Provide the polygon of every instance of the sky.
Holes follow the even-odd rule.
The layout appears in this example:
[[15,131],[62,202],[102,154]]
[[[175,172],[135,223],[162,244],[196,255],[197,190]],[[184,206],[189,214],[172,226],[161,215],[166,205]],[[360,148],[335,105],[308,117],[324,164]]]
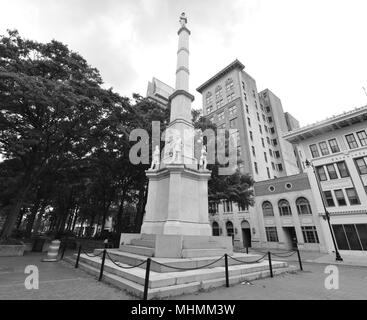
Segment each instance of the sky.
[[0,34],[5,34],[7,29],[17,29],[23,37],[43,42],[55,39],[68,45],[71,50],[78,52],[93,66],[99,69],[106,87],[111,87],[122,95],[131,97],[133,93],[146,94],[148,81],[155,77],[174,87],[179,21],[179,14],[184,11],[188,18],[187,27],[191,30],[190,45],[190,92],[196,96],[193,108],[201,108],[201,97],[196,88],[220,70],[237,58],[245,65],[245,69],[257,82],[258,91],[268,88],[282,100],[283,108],[297,118],[303,126],[367,104],[367,96],[362,87],[367,87],[367,1],[361,0],[166,0],[0,0]]

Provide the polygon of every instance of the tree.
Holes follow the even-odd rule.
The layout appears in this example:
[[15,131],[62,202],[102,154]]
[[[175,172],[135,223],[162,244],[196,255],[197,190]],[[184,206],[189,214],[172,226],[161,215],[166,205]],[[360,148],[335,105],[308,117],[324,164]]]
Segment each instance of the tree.
[[112,105],[123,104],[123,99],[111,91],[101,88],[102,81],[98,71],[88,65],[86,61],[78,54],[71,51],[63,44],[54,40],[49,43],[44,44],[29,40],[25,40],[20,37],[17,31],[8,31],[8,36],[0,36],[0,150],[7,159],[17,159],[22,165],[19,187],[16,193],[13,205],[10,209],[0,237],[5,238],[9,237],[13,229],[20,210],[25,201],[28,192],[36,185],[51,163],[59,163],[71,157],[84,158],[91,150],[91,144],[85,143],[89,140],[94,139],[100,134],[99,127],[100,122]]

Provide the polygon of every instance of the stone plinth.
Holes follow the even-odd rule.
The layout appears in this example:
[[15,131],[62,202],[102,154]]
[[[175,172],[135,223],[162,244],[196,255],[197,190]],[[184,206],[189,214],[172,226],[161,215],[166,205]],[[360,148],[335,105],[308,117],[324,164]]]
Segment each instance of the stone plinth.
[[169,164],[163,169],[156,171],[147,171],[147,175],[149,179],[148,196],[146,208],[146,215],[140,232],[146,234],[175,235],[193,235],[210,236],[212,232],[210,227],[208,215],[208,187],[207,182],[211,176],[209,171],[200,171],[187,169],[184,164]]

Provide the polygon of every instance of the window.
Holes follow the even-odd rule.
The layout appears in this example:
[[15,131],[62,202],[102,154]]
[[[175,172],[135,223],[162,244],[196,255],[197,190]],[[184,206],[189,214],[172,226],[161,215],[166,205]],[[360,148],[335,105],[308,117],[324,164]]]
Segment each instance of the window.
[[268,122],[270,123],[274,122],[273,121],[272,117],[268,117]]
[[271,162],[272,168],[274,170],[275,170],[275,166],[274,162]]
[[255,148],[256,147],[252,146],[252,152],[253,156],[256,156],[256,153]]
[[257,110],[258,108],[257,101],[255,99],[255,106]]
[[346,206],[347,204],[342,190],[340,189],[334,191],[337,202],[339,206]]
[[342,162],[338,162],[337,165],[339,172],[341,178],[349,177],[349,172],[345,162],[343,160]]
[[299,215],[307,215],[312,214],[312,212],[311,207],[309,202],[306,198],[302,197],[301,197],[296,200],[296,202],[297,210]]
[[216,105],[217,109],[218,109],[223,106],[223,99],[218,100],[216,101]]
[[320,142],[319,145],[321,153],[324,156],[331,154],[330,153],[326,142],[324,141],[325,142]]
[[278,236],[276,227],[266,227],[265,229],[266,233],[267,241],[270,242],[278,242]]
[[279,211],[281,216],[288,216],[292,214],[291,209],[291,208],[288,201],[283,199],[284,200],[280,200],[278,204]]
[[332,192],[330,191],[325,191],[323,192],[326,203],[326,206],[329,207],[334,207],[335,205],[334,200],[332,194]]
[[251,119],[249,118],[247,118],[248,122],[248,124],[251,128]]
[[245,84],[242,80],[242,87],[244,91],[245,89]]
[[349,224],[347,225],[333,225],[333,228],[336,240],[339,250],[367,250],[367,224]]
[[255,99],[256,97],[256,95],[255,90],[252,90],[252,94]]
[[281,172],[282,170],[283,172],[283,168],[282,164],[277,164],[276,167],[277,165],[277,170]]
[[249,131],[251,141],[253,141],[253,135],[252,131]]
[[356,140],[354,134],[350,134],[345,136],[350,149],[354,149],[358,147],[357,141]]
[[257,118],[259,122],[260,120],[260,116],[258,112],[257,113]]
[[[263,120],[265,123],[266,119],[266,117],[263,113],[262,115]],[[266,131],[267,131],[267,130],[266,129]]]
[[267,175],[269,179],[271,179],[270,170],[267,166],[266,170],[267,168]]
[[263,133],[261,125],[259,125],[259,130],[261,134]]
[[315,158],[320,156],[316,144],[311,145],[309,146],[311,153],[312,157]]
[[340,152],[340,149],[336,140],[337,139],[332,139],[328,141],[329,143],[330,148],[332,153],[335,153]]
[[362,130],[364,131],[357,132],[357,135],[360,142],[361,146],[366,146],[367,144],[367,136],[366,131]]
[[211,105],[207,107],[207,114],[209,114],[214,111],[214,109],[212,105]]
[[229,102],[233,101],[235,97],[235,93],[233,92],[227,95],[227,97],[228,102]]
[[277,139],[273,139],[272,142],[274,146],[277,146],[278,144]]
[[347,188],[349,189],[345,189],[350,205],[359,205],[360,203],[360,201],[356,191],[355,188]]
[[249,107],[246,103],[246,112],[249,113]]
[[230,128],[236,128],[236,124],[237,118],[233,118],[235,119],[231,119],[229,123]]
[[305,243],[319,243],[319,240],[317,232],[315,226],[304,226],[302,227],[301,227]]
[[269,153],[271,157],[273,157],[273,153],[271,149],[269,149]]
[[264,138],[261,138],[263,148],[265,148],[265,142]]
[[272,134],[276,133],[275,132],[275,128],[274,127],[270,128],[271,135]]
[[232,106],[228,109],[229,111],[229,115],[233,115],[236,114],[237,110],[237,108],[235,104],[234,106]]
[[219,226],[217,222],[213,222],[212,227],[213,236],[219,236],[220,234],[220,230]]
[[320,181],[326,181],[327,179],[326,173],[324,167],[322,166],[318,166],[320,167],[316,167],[316,172]]
[[233,224],[231,221],[229,221],[226,223],[226,227],[227,235],[228,236],[232,237],[234,235],[234,231]]
[[219,85],[216,89],[215,93],[216,99],[217,100],[222,99],[222,87],[220,86]]
[[233,208],[232,203],[231,201],[223,201],[223,211],[227,213],[229,212],[233,212]]
[[329,176],[329,177],[331,180],[336,179],[338,179],[338,177],[334,164],[331,164],[326,166]]
[[238,143],[237,148],[237,157],[240,157],[241,155],[241,147]]
[[247,96],[246,92],[242,93],[244,94],[245,101],[247,101]]
[[213,100],[212,93],[210,92],[209,91],[206,95],[206,104],[208,105],[212,104]]
[[366,159],[367,157],[363,158],[355,159],[356,166],[361,176],[362,175],[367,174],[367,163]]
[[218,211],[218,204],[214,202],[210,201],[209,204],[209,214],[210,214],[214,215],[218,213],[219,209]]
[[266,112],[270,113],[271,111],[271,110],[269,106],[266,107]]
[[222,112],[218,114],[218,121],[220,121],[224,120],[224,112]]
[[272,205],[269,201],[266,201],[262,204],[262,208],[264,217],[267,217],[274,216],[273,206]]
[[230,78],[226,81],[226,88],[227,92],[233,90],[234,85],[233,80],[234,79]]
[[279,151],[275,151],[275,156],[276,158],[280,158],[280,152]]
[[254,162],[254,166],[256,174],[258,174],[258,166],[257,162]]
[[265,124],[264,127],[264,128],[267,133],[269,132],[268,128]]
[[267,139],[267,142],[270,146],[271,142],[270,144],[270,138],[269,137],[265,138]]

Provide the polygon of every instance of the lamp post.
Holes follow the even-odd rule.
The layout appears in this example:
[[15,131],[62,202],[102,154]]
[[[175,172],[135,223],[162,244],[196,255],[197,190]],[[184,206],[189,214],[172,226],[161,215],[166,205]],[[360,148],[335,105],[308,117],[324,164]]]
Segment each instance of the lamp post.
[[308,167],[312,167],[317,183],[318,189],[322,200],[323,208],[324,206],[325,215],[329,228],[333,242],[335,250],[336,257],[336,261],[343,261],[343,260],[338,250],[336,242],[334,235],[334,233],[331,226],[330,219],[330,215],[327,209],[322,191],[321,184],[318,177],[317,173],[313,164],[309,162],[306,158],[305,165]]

